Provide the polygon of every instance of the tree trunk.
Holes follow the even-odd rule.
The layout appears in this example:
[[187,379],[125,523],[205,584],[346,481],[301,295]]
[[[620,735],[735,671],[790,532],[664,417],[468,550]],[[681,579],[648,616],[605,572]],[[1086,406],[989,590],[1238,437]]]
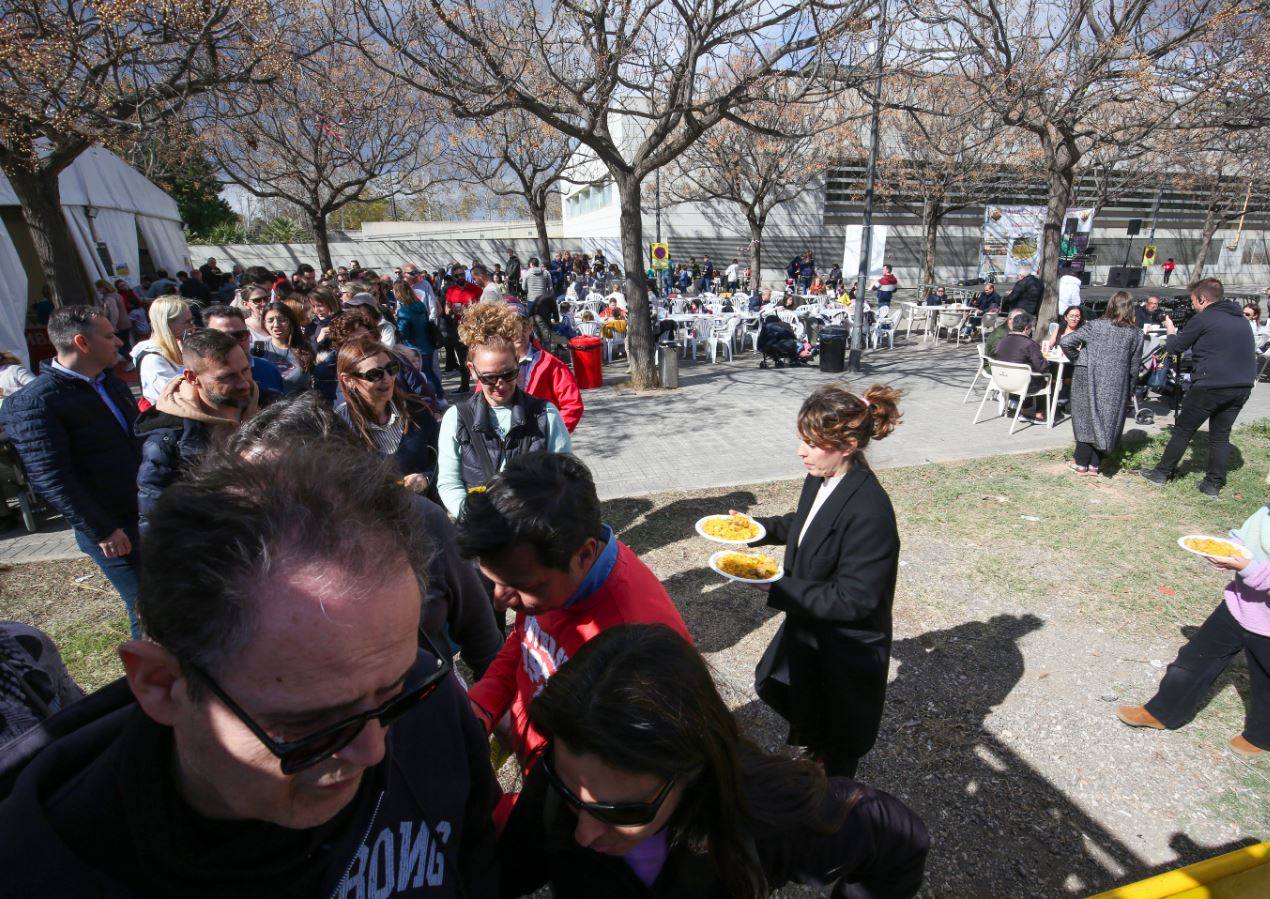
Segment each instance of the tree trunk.
[[747,216],[750,233],[750,267],[751,273],[750,290],[752,294],[758,292],[761,288],[761,240],[764,227],[764,219],[756,216]]
[[645,270],[641,202],[641,185],[639,179],[631,174],[613,172],[619,193],[620,209],[620,227],[625,275],[623,285],[623,291],[628,307],[626,342],[630,363],[632,387],[638,390],[659,387],[654,358],[653,333],[647,281]]
[[530,198],[529,205],[534,221],[537,237],[539,259],[542,266],[547,267],[551,261],[549,241],[547,227],[546,203],[536,203]]
[[937,200],[928,196],[924,199],[922,215],[922,221],[924,240],[924,258],[922,276],[924,284],[935,284],[935,264],[937,245],[938,228],[943,216],[942,204]]
[[1066,144],[1059,143],[1048,153],[1049,169],[1047,175],[1047,186],[1048,194],[1045,221],[1043,227],[1038,277],[1044,282],[1044,294],[1037,321],[1043,322],[1056,319],[1058,314],[1057,279],[1062,227],[1073,192],[1076,160]]
[[313,234],[319,261],[320,275],[334,269],[330,249],[329,236],[327,226],[327,216],[323,213],[310,213],[309,218],[310,227]]
[[93,303],[92,294],[88,291],[89,279],[61,208],[58,173],[19,171],[6,173],[20,202],[22,213],[39,260],[51,300],[56,307]]
[[1201,235],[1201,242],[1191,270],[1188,283],[1192,283],[1201,279],[1207,262],[1207,257],[1213,238],[1221,223],[1221,219],[1215,206],[1210,204],[1206,209],[1206,213]]

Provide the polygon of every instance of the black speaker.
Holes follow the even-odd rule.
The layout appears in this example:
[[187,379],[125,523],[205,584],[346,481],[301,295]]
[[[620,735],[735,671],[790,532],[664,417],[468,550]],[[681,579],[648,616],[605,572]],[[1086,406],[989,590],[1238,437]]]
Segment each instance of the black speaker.
[[1132,288],[1141,286],[1142,268],[1135,266],[1110,266],[1106,286],[1116,288]]
[[1074,217],[1066,217],[1063,228],[1063,234],[1068,235],[1073,235],[1078,232],[1079,224],[1078,218]]
[[1136,236],[1140,233],[1142,225],[1142,220],[1138,218],[1129,219],[1126,234],[1130,237]]

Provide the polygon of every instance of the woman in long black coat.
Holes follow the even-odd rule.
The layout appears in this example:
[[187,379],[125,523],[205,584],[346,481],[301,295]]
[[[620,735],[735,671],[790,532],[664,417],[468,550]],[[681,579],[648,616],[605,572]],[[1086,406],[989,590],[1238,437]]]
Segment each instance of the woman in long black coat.
[[859,761],[875,743],[884,703],[892,632],[891,616],[900,547],[895,515],[888,496],[861,454],[870,440],[887,437],[899,422],[899,391],[875,384],[861,398],[834,384],[817,389],[804,403],[799,413],[800,455],[809,473],[796,511],[782,516],[757,519],[766,529],[765,543],[785,543],[784,578],[767,586],[769,607],[786,613],[786,618],[756,669],[757,694],[790,724],[789,744],[806,747],[831,776],[853,776]]

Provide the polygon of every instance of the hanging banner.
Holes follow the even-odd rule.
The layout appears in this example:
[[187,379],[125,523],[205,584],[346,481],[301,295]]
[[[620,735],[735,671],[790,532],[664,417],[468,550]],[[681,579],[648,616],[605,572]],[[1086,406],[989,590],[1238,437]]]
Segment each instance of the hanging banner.
[[[1044,206],[998,206],[989,204],[985,209],[983,241],[981,246],[980,277],[1012,280],[1023,270],[1037,271],[1039,267],[1042,235],[1046,214]],[[1093,210],[1089,208],[1071,208],[1066,213],[1060,245],[1060,264],[1074,271],[1083,271],[1086,251],[1093,222]]]
[[1156,264],[1157,248],[1155,245],[1149,245],[1143,249],[1142,267],[1149,267]]

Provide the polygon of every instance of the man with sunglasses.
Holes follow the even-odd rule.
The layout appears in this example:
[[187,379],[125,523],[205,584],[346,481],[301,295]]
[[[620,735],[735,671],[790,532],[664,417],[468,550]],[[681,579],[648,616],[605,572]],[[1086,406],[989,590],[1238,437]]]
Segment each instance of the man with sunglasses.
[[458,544],[461,555],[478,560],[482,573],[492,582],[495,608],[515,610],[515,627],[483,677],[468,691],[473,710],[490,731],[510,711],[512,747],[526,772],[534,765],[546,741],[529,720],[529,704],[549,680],[581,646],[607,628],[629,623],[663,623],[691,642],[687,628],[661,582],[603,521],[592,475],[583,463],[568,455],[537,453],[514,459],[483,491],[471,494],[458,521]]
[[283,456],[225,460],[169,488],[153,511],[139,609],[147,638],[120,647],[127,684],[108,687],[133,699],[44,747],[26,767],[0,811],[0,861],[6,872],[4,893],[13,895],[214,896],[494,896],[491,814],[500,794],[488,762],[488,745],[442,652],[419,633],[421,593],[431,546],[410,496],[369,456],[321,448],[292,449]]

